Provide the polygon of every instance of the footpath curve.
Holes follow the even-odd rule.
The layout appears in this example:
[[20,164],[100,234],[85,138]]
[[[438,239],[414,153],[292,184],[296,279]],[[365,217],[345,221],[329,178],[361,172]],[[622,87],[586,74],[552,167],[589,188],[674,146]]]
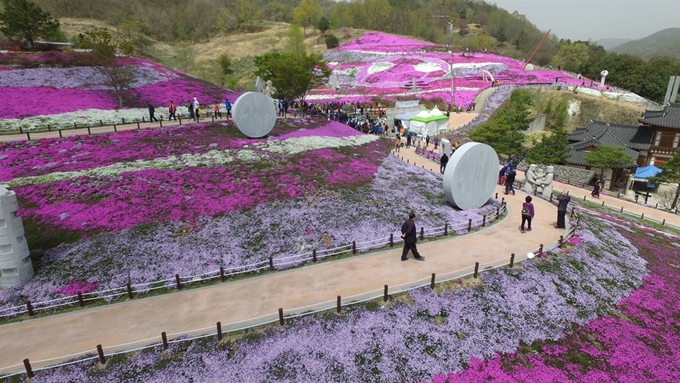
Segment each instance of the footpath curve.
[[[481,264],[480,271],[494,262],[509,262],[510,253],[517,254],[516,261],[520,261],[541,245],[556,242],[566,231],[555,229],[556,208],[546,201],[535,198],[536,214],[531,233],[519,234],[521,204],[526,194],[518,191],[516,196],[504,196],[508,207],[508,215],[492,227],[466,235],[418,244],[419,250],[426,258],[426,262],[417,262],[411,258],[406,262],[400,262],[401,244],[397,243],[394,248],[252,278],[152,297],[54,315],[0,326],[0,336],[4,347],[0,347],[0,375],[23,371],[23,360],[28,357],[35,368],[62,362],[84,352],[95,352],[96,345],[101,344],[106,352],[131,349],[160,342],[160,332],[166,332],[170,338],[189,333],[194,335],[215,333],[215,323],[220,321],[225,331],[278,320],[277,308],[283,308],[287,316],[313,310],[334,308],[337,296],[343,296],[343,303],[382,295],[384,285],[390,285],[390,294],[415,286],[428,284],[432,273],[442,276],[449,273],[449,277],[469,273],[477,261]],[[415,154],[412,150],[402,149],[398,154],[416,166],[439,172],[439,165]],[[502,191],[499,185],[496,190],[502,198]],[[290,308],[298,308],[297,312],[290,312]]]

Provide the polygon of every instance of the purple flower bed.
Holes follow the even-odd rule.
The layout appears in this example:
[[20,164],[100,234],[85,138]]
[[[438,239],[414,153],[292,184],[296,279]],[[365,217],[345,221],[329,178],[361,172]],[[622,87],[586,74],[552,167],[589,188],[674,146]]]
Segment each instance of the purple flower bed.
[[416,41],[412,39],[394,35],[378,32],[366,32],[363,36],[342,45],[337,48],[339,50],[356,50],[374,52],[399,52],[414,51],[429,46],[433,46],[433,43],[421,41]]
[[[446,222],[464,233],[469,218],[477,221],[497,208],[493,205],[466,211],[457,211],[447,206],[439,175],[407,165],[387,154],[391,141],[380,139],[358,146],[347,146],[336,149],[307,149],[297,154],[286,154],[266,149],[292,142],[296,145],[340,138],[358,139],[362,137],[354,129],[335,122],[314,122],[295,120],[289,125],[278,123],[270,139],[245,140],[231,128],[216,126],[173,127],[164,129],[48,140],[37,143],[6,143],[0,155],[3,167],[2,180],[11,181],[17,194],[30,248],[44,254],[35,278],[23,287],[3,290],[1,308],[14,306],[17,299],[29,298],[35,302],[53,298],[74,280],[96,284],[101,290],[124,286],[129,277],[133,283],[147,283],[170,278],[176,274],[187,276],[212,271],[220,267],[240,267],[283,256],[387,237],[398,229],[405,214],[411,210],[419,212],[419,223],[428,228],[442,226]],[[164,158],[173,156],[191,163],[190,156],[216,152],[226,150],[235,159],[225,165],[160,166]],[[53,178],[56,171],[86,171],[63,178]],[[132,164],[121,171],[107,171],[122,164]],[[246,227],[250,235],[233,235]],[[141,168],[135,169],[138,160],[146,161]],[[247,153],[246,159],[238,160],[239,153]],[[71,243],[58,245],[67,237]]]
[[[591,221],[579,233],[584,243],[570,248],[568,256],[552,259],[537,259],[524,263],[521,268],[495,270],[482,273],[483,283],[475,287],[435,293],[426,287],[410,292],[407,300],[394,300],[384,306],[374,303],[349,309],[341,316],[326,314],[307,316],[284,328],[267,328],[262,335],[239,341],[217,343],[211,338],[174,345],[166,355],[158,348],[130,355],[123,361],[97,369],[94,361],[40,372],[34,377],[34,382],[83,381],[101,382],[130,379],[148,382],[161,382],[180,377],[182,381],[296,382],[305,381],[349,382],[456,381],[565,381],[572,376],[587,376],[590,381],[648,381],[671,382],[670,378],[677,375],[678,333],[670,328],[677,323],[677,307],[651,323],[635,323],[596,317],[606,315],[623,299],[618,307],[624,310],[628,302],[637,307],[644,295],[637,298],[635,293],[626,299],[640,284],[647,271],[634,246],[611,227]],[[607,344],[616,337],[626,343],[616,349],[623,353],[609,353],[587,337],[574,337],[592,346],[576,349],[562,365],[549,363],[558,360],[569,347],[548,345],[568,343],[579,330],[595,325],[594,330],[607,330],[593,335]],[[580,366],[572,367],[568,361],[587,353],[589,358],[583,362],[600,361],[606,354],[614,366],[622,370],[597,371],[589,366],[586,375],[577,375]],[[515,360],[480,362],[482,358],[494,358],[497,353],[508,355],[527,344],[535,345],[541,342],[546,344],[542,350]],[[640,330],[649,324],[669,331],[665,336],[639,339]],[[662,286],[646,282],[641,291],[652,288],[654,301],[677,298],[677,292],[667,297],[657,290]],[[462,375],[438,375],[445,371],[462,372]],[[650,341],[663,347],[657,350],[646,345]],[[627,373],[641,367],[643,371],[635,372],[629,380]],[[667,290],[677,285],[668,283]],[[616,330],[629,332],[620,335]]]

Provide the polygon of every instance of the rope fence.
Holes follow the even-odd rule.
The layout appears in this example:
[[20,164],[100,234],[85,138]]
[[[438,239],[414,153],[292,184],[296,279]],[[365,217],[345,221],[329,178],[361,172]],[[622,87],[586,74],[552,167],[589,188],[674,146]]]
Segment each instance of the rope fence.
[[[110,289],[85,293],[43,301],[35,302],[27,300],[22,304],[0,309],[0,318],[10,318],[25,314],[33,316],[37,313],[75,306],[83,307],[87,304],[97,301],[102,301],[107,303],[125,296],[131,299],[138,295],[144,295],[156,290],[180,290],[192,284],[205,283],[219,279],[222,281],[242,275],[267,271],[271,272],[329,259],[336,256],[361,253],[384,248],[390,248],[403,239],[392,234],[388,237],[378,238],[360,242],[354,241],[350,244],[327,249],[315,249],[303,253],[276,257],[270,256],[268,260],[247,265],[230,268],[221,268],[194,275],[184,276],[177,274],[172,278],[149,282],[133,284],[129,281],[127,285]],[[454,225],[447,222],[444,226],[425,229],[421,227],[417,234],[421,240],[449,236],[452,232],[461,233],[466,233],[483,227],[487,227],[500,216],[506,214],[506,207],[504,203],[500,203],[494,211],[480,218],[470,219],[465,223]]]

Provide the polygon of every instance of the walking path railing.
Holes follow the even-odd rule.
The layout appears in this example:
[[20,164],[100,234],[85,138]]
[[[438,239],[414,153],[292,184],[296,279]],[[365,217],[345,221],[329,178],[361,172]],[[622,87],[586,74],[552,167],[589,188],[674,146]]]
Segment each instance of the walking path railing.
[[[181,276],[177,274],[171,278],[148,282],[133,284],[129,281],[126,286],[85,293],[38,302],[27,300],[23,304],[0,309],[0,318],[9,318],[25,314],[32,316],[38,313],[77,305],[83,307],[94,301],[103,301],[108,303],[116,299],[126,296],[131,299],[137,295],[144,295],[156,290],[180,290],[189,285],[209,282],[217,280],[224,281],[228,278],[265,271],[276,271],[315,262],[339,255],[354,254],[387,247],[393,247],[396,242],[401,241],[400,236],[395,239],[394,233],[387,237],[377,238],[361,242],[354,241],[350,244],[324,249],[315,249],[302,253],[275,257],[271,256],[266,260],[246,265],[229,268],[222,267],[198,274],[186,276]],[[463,233],[488,226],[500,216],[506,214],[506,207],[504,203],[499,203],[494,211],[489,214],[477,219],[469,219],[467,223],[454,224],[447,222],[442,226],[427,228],[421,227],[418,234],[421,239],[447,236],[452,232]]]

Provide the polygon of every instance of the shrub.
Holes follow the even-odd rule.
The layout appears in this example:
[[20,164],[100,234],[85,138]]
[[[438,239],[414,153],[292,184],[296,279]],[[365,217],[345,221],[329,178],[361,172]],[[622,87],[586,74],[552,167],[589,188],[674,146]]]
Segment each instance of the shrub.
[[335,48],[339,46],[339,41],[337,37],[333,34],[327,35],[325,40],[327,48],[330,49]]

